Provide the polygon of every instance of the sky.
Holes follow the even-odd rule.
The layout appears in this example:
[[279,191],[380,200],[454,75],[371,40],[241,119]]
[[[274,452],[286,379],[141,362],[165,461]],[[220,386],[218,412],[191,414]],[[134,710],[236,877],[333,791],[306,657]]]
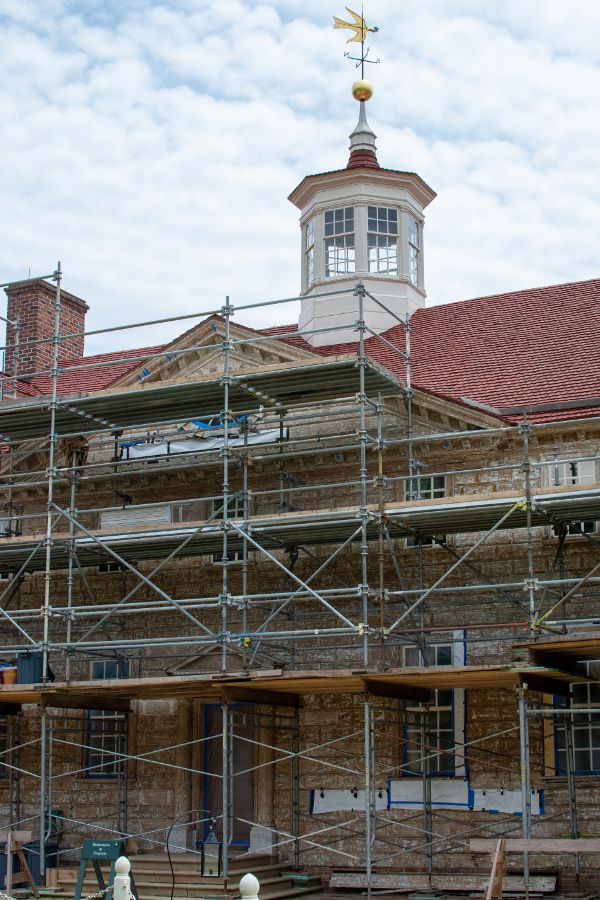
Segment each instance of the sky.
[[[357,72],[344,56],[346,32],[332,30],[332,16],[346,16],[342,0],[280,0],[274,3],[225,0],[0,0],[0,110],[1,282],[51,272],[61,259],[65,288],[90,303],[89,329],[220,308],[227,294],[234,305],[297,295],[300,281],[299,213],[286,197],[305,175],[345,166],[358,108],[349,91]],[[429,304],[600,276],[600,113],[600,2],[591,0],[369,0],[364,15],[381,29],[369,39],[370,55],[382,61],[367,68],[376,90],[368,108],[381,166],[418,172],[438,193],[425,218],[425,280]],[[174,336],[190,323],[88,338],[87,353],[149,343]],[[239,316],[254,325],[296,321],[297,306],[288,304]]]

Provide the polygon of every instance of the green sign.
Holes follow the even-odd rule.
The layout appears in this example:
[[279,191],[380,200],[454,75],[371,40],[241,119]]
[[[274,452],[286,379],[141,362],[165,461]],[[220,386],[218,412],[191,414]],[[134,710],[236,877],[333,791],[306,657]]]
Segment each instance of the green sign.
[[82,860],[104,859],[111,860],[117,860],[124,852],[124,846],[122,841],[118,840],[106,841],[90,839],[85,839],[81,855]]
[[[82,848],[80,865],[75,892],[74,900],[81,900],[87,864],[91,861],[100,890],[107,891],[113,885],[115,874],[115,862],[120,856],[125,855],[125,843],[120,840],[104,840],[86,839]],[[100,863],[101,859],[111,862],[108,882],[105,882]],[[131,884],[131,891],[136,899],[138,895],[132,871],[130,872]]]

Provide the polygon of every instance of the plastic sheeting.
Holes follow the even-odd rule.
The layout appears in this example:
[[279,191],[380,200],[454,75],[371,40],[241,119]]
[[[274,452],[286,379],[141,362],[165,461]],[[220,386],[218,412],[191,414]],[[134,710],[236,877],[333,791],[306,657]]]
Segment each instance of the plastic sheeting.
[[[520,789],[515,790],[487,789],[474,789],[473,794],[473,809],[497,813],[522,815],[522,797]],[[532,815],[543,815],[543,791],[531,790],[531,809]]]
[[[439,808],[471,808],[471,794],[467,779],[445,778],[431,778],[431,794],[432,806]],[[403,779],[391,780],[389,784],[390,808],[412,808],[423,805],[423,788],[422,779],[408,777]]]
[[[153,457],[195,452],[206,452],[223,447],[223,435],[209,439],[200,439],[192,438],[185,440],[180,440],[157,442],[147,442],[136,444],[124,445],[125,457],[131,459]],[[273,443],[278,441],[280,437],[279,429],[273,429],[256,432],[249,432],[247,436],[247,444],[251,445]],[[244,436],[230,436],[228,442],[229,447],[238,447],[244,445]],[[283,439],[287,439],[286,433]]]
[[[349,789],[312,789],[309,795],[309,814],[319,814],[337,811],[365,811],[365,791]],[[388,808],[388,791],[378,789],[375,793],[376,810],[384,810]]]

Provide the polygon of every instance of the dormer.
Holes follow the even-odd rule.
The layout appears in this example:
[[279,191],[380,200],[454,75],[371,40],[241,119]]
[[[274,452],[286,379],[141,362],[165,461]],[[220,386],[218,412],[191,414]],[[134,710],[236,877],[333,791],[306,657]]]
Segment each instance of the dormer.
[[[299,330],[305,332],[305,339],[314,347],[356,340],[357,299],[353,291],[359,278],[368,291],[402,320],[425,303],[423,242],[424,210],[437,194],[415,173],[381,168],[377,160],[375,138],[366,119],[366,99],[360,102],[359,120],[350,137],[350,156],[346,168],[304,178],[288,198],[300,211],[301,240],[301,306]],[[365,322],[372,331],[380,333],[397,324],[398,320],[367,298],[365,305]],[[332,291],[343,291],[335,296],[319,296]]]

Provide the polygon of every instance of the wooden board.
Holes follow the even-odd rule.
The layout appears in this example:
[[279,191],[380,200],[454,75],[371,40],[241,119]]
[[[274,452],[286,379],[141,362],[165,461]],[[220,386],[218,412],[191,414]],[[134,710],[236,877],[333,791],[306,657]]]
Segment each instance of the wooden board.
[[69,708],[111,708],[111,703],[121,701],[163,699],[198,699],[207,702],[219,702],[225,688],[240,689],[249,700],[252,690],[267,697],[269,691],[290,695],[361,694],[366,690],[414,688],[427,690],[439,688],[486,689],[512,689],[531,676],[560,681],[589,681],[587,677],[579,678],[547,666],[477,665],[403,668],[391,669],[383,674],[375,670],[326,670],[291,672],[276,670],[247,673],[183,675],[153,678],[136,678],[27,685],[21,684],[0,686],[0,702],[39,704]]
[[579,660],[600,658],[600,629],[591,626],[584,632],[574,633],[557,636],[540,636],[537,640],[514,644],[514,650],[523,649],[533,652],[541,658],[551,654]]
[[[427,874],[376,873],[371,876],[371,888],[404,892],[416,890],[432,890],[464,892],[474,891],[484,893],[488,888],[489,876],[476,874],[433,874],[430,883]],[[331,875],[330,888],[363,889],[368,888],[367,877],[364,872],[342,872]],[[529,892],[548,893],[555,891],[556,875],[532,875],[529,879]],[[523,892],[525,888],[523,876],[505,875],[503,879],[503,890]]]
[[11,831],[4,829],[0,831],[0,843],[7,843],[9,832],[11,836],[11,840],[22,843],[26,843],[32,841],[33,832],[30,830],[19,830]]
[[[600,839],[578,839],[554,838],[510,839],[506,838],[505,843],[506,852],[522,852],[526,851],[538,853],[600,853]],[[470,852],[494,852],[498,840],[489,839],[471,839],[470,844]]]

